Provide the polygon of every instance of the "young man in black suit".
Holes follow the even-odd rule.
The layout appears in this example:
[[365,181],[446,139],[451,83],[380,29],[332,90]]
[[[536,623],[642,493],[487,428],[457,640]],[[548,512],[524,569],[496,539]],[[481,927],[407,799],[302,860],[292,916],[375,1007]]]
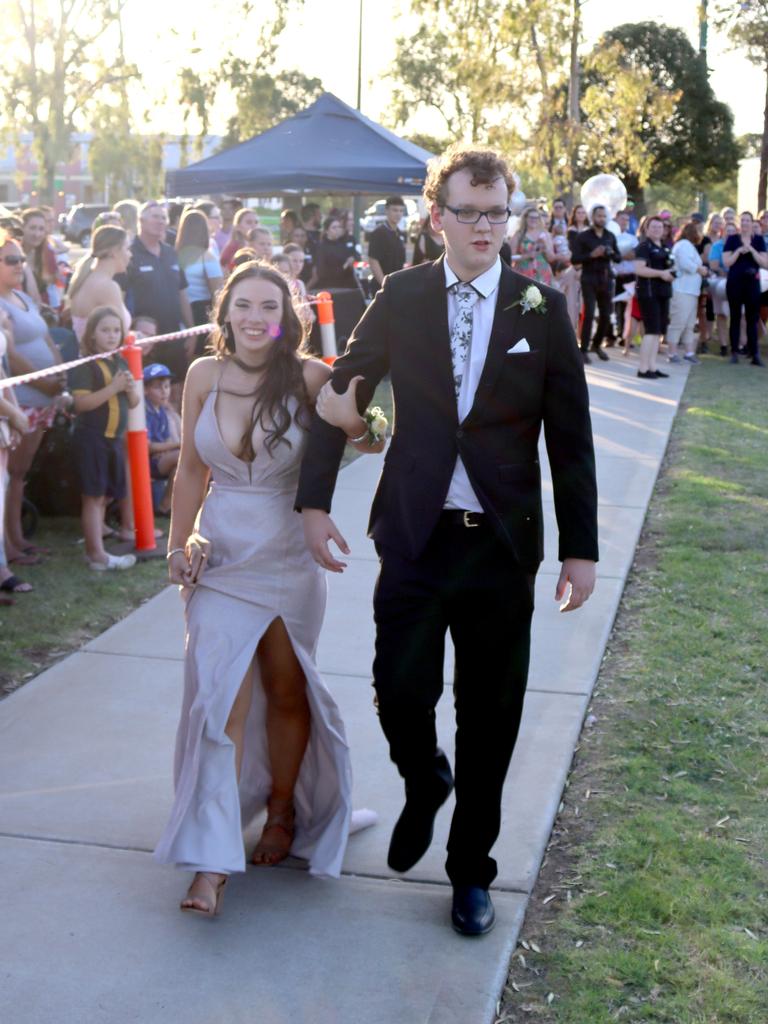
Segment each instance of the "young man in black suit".
[[[583,364],[561,293],[533,283],[502,265],[498,253],[505,236],[514,177],[496,153],[453,148],[431,167],[424,190],[434,226],[445,237],[445,257],[389,276],[356,328],[331,377],[333,392],[348,396],[343,430],[314,417],[297,496],[309,548],[318,563],[333,572],[345,567],[329,550],[329,540],[349,552],[328,512],[346,438],[359,440],[365,425],[360,416],[381,377],[390,372],[396,412],[394,431],[368,525],[382,564],[373,602],[377,633],[373,675],[381,724],[405,784],[406,804],[392,834],[388,863],[396,871],[409,870],[430,846],[435,814],[454,786],[451,767],[436,742],[435,707],[443,691],[443,653],[446,630],[450,630],[456,653],[454,692],[457,726],[455,768],[456,805],[450,832],[446,868],[453,887],[452,923],[461,934],[480,935],[494,926],[494,912],[488,891],[497,867],[489,854],[499,832],[502,788],[519,726],[527,677],[535,574],[543,556],[541,494],[537,441],[543,424],[552,474],[562,568],[555,595],[566,611],[580,607],[593,590],[597,557],[596,494],[593,447]],[[357,407],[348,384],[357,376]]]

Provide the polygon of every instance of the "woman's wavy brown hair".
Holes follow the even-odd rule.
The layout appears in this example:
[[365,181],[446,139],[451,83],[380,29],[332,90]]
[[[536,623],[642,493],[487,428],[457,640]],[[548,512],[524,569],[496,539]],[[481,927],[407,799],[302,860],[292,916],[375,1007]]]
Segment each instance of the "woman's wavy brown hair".
[[302,363],[308,356],[305,350],[306,341],[304,328],[295,310],[287,278],[264,262],[250,261],[237,267],[230,276],[218,295],[213,316],[216,325],[211,338],[211,346],[218,359],[226,359],[234,355],[235,347],[232,328],[226,321],[234,289],[243,281],[253,279],[263,280],[275,285],[281,292],[283,300],[283,313],[280,325],[281,333],[270,348],[266,363],[266,373],[253,393],[254,402],[248,426],[242,436],[238,456],[247,461],[254,460],[253,431],[258,426],[265,432],[265,447],[272,457],[278,444],[284,443],[291,447],[291,442],[285,435],[294,419],[287,404],[290,397],[296,398],[299,404],[295,420],[304,430],[309,428],[310,401],[303,376]]

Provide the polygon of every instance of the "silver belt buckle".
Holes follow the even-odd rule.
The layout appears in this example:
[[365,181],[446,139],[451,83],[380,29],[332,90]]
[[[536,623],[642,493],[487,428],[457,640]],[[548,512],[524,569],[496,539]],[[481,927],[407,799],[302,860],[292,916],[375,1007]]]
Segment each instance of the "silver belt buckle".
[[470,511],[463,511],[463,525],[467,528],[475,528],[479,526],[479,523],[470,522],[469,517],[474,513]]

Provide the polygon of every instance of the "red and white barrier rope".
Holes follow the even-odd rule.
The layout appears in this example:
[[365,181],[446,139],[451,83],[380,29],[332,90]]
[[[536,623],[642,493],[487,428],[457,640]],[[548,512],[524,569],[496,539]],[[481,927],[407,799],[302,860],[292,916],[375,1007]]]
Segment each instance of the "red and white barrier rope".
[[[25,374],[0,380],[0,387],[5,388],[24,384],[47,377],[59,375],[79,366],[126,350],[129,346],[125,345],[108,353],[102,353],[86,356],[64,363],[54,364],[53,366]],[[175,341],[200,334],[209,333],[213,329],[213,325],[208,324],[185,329],[181,331],[139,339],[134,344],[139,347],[151,345],[161,341]]]

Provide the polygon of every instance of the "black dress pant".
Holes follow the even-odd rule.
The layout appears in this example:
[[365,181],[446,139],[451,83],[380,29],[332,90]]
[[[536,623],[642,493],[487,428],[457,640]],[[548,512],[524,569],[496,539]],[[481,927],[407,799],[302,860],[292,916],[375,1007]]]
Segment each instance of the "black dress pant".
[[760,301],[759,278],[743,275],[736,277],[729,275],[726,286],[726,292],[730,313],[729,334],[732,353],[737,353],[740,345],[740,334],[742,307],[744,312],[746,330],[747,352],[753,359],[758,355],[757,326],[760,313]]
[[519,728],[528,673],[534,575],[525,572],[487,524],[466,528],[442,517],[423,554],[413,561],[390,549],[379,549],[381,566],[373,603],[377,629],[374,681],[381,724],[390,746],[391,757],[404,779],[407,796],[426,800],[443,795],[451,774],[448,761],[437,745],[434,710],[444,691],[443,660],[446,631],[450,630],[456,655],[453,691],[457,726],[455,764],[456,805],[450,832],[446,870],[453,884],[489,886],[496,874],[496,862],[489,855],[500,828],[502,789]]
[[612,332],[611,318],[613,293],[613,280],[610,276],[598,277],[592,277],[583,273],[581,283],[584,311],[581,333],[581,350],[585,352],[589,350],[594,316],[596,305],[598,310],[598,321],[593,343],[596,348],[603,339],[611,338]]

